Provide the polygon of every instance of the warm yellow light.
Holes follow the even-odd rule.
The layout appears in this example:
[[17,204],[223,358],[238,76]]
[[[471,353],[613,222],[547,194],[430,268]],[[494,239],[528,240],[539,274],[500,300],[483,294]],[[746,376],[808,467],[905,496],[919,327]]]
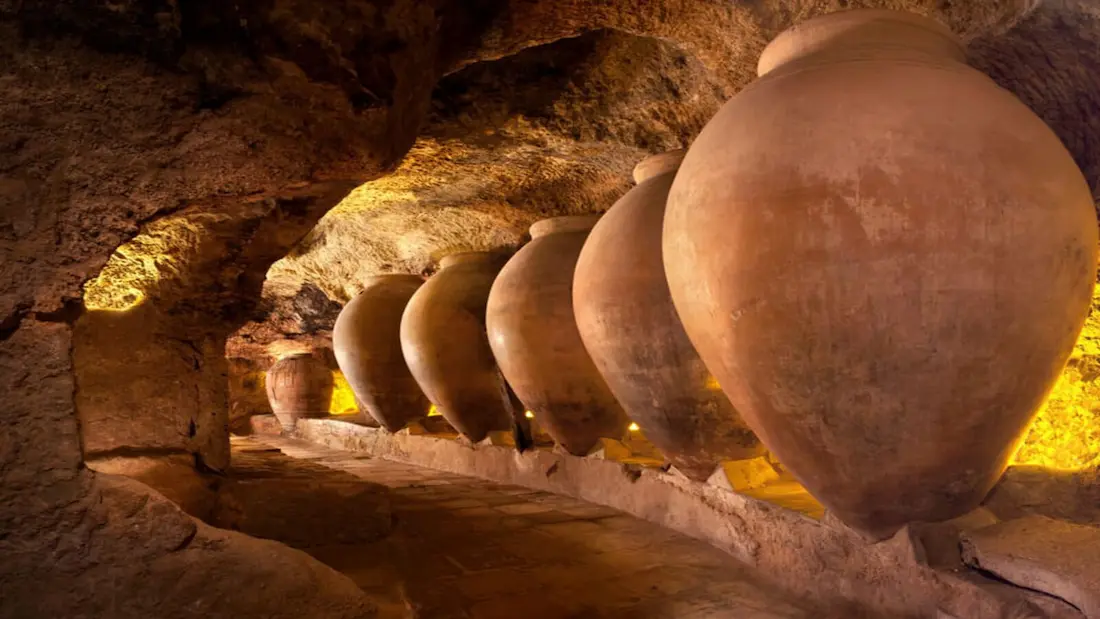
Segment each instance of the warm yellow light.
[[97,290],[93,288],[85,288],[84,305],[88,310],[95,311],[126,312],[140,306],[145,300],[145,293],[135,288],[126,287],[121,290],[111,290],[109,294],[97,291],[89,294],[89,290]]
[[305,355],[309,355],[313,352],[311,343],[289,340],[278,340],[266,346],[266,352],[278,361],[294,356]]
[[85,284],[83,297],[85,307],[94,311],[124,312],[157,300],[162,278],[177,279],[187,270],[186,265],[203,252],[203,240],[214,237],[206,232],[213,221],[226,216],[207,213],[188,213],[161,218],[146,224],[139,234],[117,248],[97,276]]
[[338,370],[332,370],[333,385],[332,394],[330,399],[329,410],[330,415],[349,415],[358,413],[358,408],[354,393],[342,372]]
[[440,412],[435,404],[432,404],[429,409],[428,416],[441,416]]
[[707,379],[705,380],[704,387],[709,390],[720,391],[721,387],[716,378],[708,375]]
[[529,419],[533,419],[535,417],[534,416],[533,412],[529,411],[525,411],[524,416]]
[[631,423],[627,428],[631,431],[637,431],[640,429],[637,423]]
[[1070,361],[1028,431],[1013,459],[1013,464],[1034,465],[1056,470],[1072,471],[1100,466],[1100,368],[1100,286],[1094,289],[1092,310],[1077,341]]

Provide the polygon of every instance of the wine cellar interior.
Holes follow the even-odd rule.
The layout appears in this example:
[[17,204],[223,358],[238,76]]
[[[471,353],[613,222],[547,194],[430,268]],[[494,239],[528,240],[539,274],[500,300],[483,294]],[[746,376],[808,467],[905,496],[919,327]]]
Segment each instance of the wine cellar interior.
[[1100,186],[1100,5],[1093,0],[626,1],[453,0],[0,2],[0,411],[0,619],[254,617],[298,619],[699,618],[1100,619],[1100,286],[1097,275]]

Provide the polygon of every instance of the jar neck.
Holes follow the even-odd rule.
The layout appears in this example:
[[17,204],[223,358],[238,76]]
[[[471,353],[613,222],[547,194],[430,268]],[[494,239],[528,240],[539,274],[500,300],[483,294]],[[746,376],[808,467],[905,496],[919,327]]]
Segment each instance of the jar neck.
[[680,167],[686,153],[686,149],[678,149],[662,153],[648,156],[637,164],[633,171],[633,178],[636,184],[640,184],[646,181],[666,174],[675,173]]
[[598,213],[593,215],[565,216],[544,219],[532,224],[529,231],[533,239],[556,233],[575,232],[585,232],[590,230],[594,227],[600,216]]
[[419,275],[394,273],[395,274],[379,274],[367,277],[363,281],[364,289],[376,284],[391,282],[396,282],[423,283],[425,279]]
[[439,265],[440,269],[449,267],[460,264],[480,263],[481,264],[494,262],[494,254],[490,252],[471,251],[469,252],[460,252],[449,254],[440,259]]
[[757,70],[759,76],[796,70],[819,64],[869,59],[934,62],[965,62],[965,53],[960,42],[948,28],[933,19],[914,14],[892,10],[859,9],[835,13],[808,20],[784,31],[767,46],[760,57]]

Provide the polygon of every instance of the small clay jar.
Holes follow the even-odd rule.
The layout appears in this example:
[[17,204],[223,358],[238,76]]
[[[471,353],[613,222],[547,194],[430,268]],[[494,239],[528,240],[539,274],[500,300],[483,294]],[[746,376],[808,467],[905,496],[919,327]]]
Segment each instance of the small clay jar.
[[949,30],[931,19],[900,12],[862,9],[809,20],[783,33],[766,48],[759,62],[760,78],[727,102],[691,145],[670,191],[664,222],[663,257],[672,297],[690,340],[742,416],[779,460],[837,517],[872,538],[886,538],[908,522],[948,520],[976,508],[1003,472],[1018,440],[1062,370],[1088,312],[1096,273],[1097,222],[1092,195],[1073,159],[1049,127],[1015,97],[966,64],[965,51]]
[[270,405],[284,432],[290,434],[294,432],[298,418],[319,418],[328,416],[333,387],[332,373],[323,362],[308,354],[301,354],[287,357],[279,360],[266,372],[265,387]]
[[589,354],[614,395],[652,443],[686,476],[701,481],[708,479],[720,461],[743,459],[761,455],[763,446],[741,418],[700,359],[683,328],[672,304],[661,257],[662,227],[667,196],[685,151],[680,150],[644,158],[633,171],[637,185],[620,198],[594,227],[579,256],[574,277],[573,303],[578,329]]
[[629,421],[586,351],[577,329],[572,306],[572,279],[578,255],[598,216],[573,216],[548,219],[535,223],[530,230],[532,241],[517,252],[500,272],[489,295],[486,318],[490,344],[502,372],[520,400],[558,444],[574,455],[587,455],[601,437],[621,439],[626,432]]
[[410,299],[423,283],[423,279],[417,275],[392,274],[376,276],[366,281],[364,290],[345,306],[338,317],[333,330],[333,348],[337,361],[360,405],[360,410],[364,410],[388,431],[397,432],[410,422],[428,415],[430,404],[406,365],[401,349],[400,334],[401,317]]
[[489,345],[485,324],[485,310],[490,288],[504,261],[487,252],[466,252],[447,255],[440,262],[440,270],[415,293],[405,310],[401,324],[402,349],[408,366],[424,392],[450,425],[474,442],[482,440],[492,431],[511,431],[514,416],[501,375]]

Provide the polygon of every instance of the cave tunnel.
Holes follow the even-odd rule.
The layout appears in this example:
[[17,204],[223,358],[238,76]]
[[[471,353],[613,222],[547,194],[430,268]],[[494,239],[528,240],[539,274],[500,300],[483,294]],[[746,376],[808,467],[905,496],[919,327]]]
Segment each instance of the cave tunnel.
[[197,0],[53,2],[26,0],[0,7],[0,619],[254,617],[299,619],[714,618],[1100,619],[1100,291],[1097,287],[1097,206],[1100,202],[1100,10],[1094,0],[516,1],[362,0],[225,3]]

